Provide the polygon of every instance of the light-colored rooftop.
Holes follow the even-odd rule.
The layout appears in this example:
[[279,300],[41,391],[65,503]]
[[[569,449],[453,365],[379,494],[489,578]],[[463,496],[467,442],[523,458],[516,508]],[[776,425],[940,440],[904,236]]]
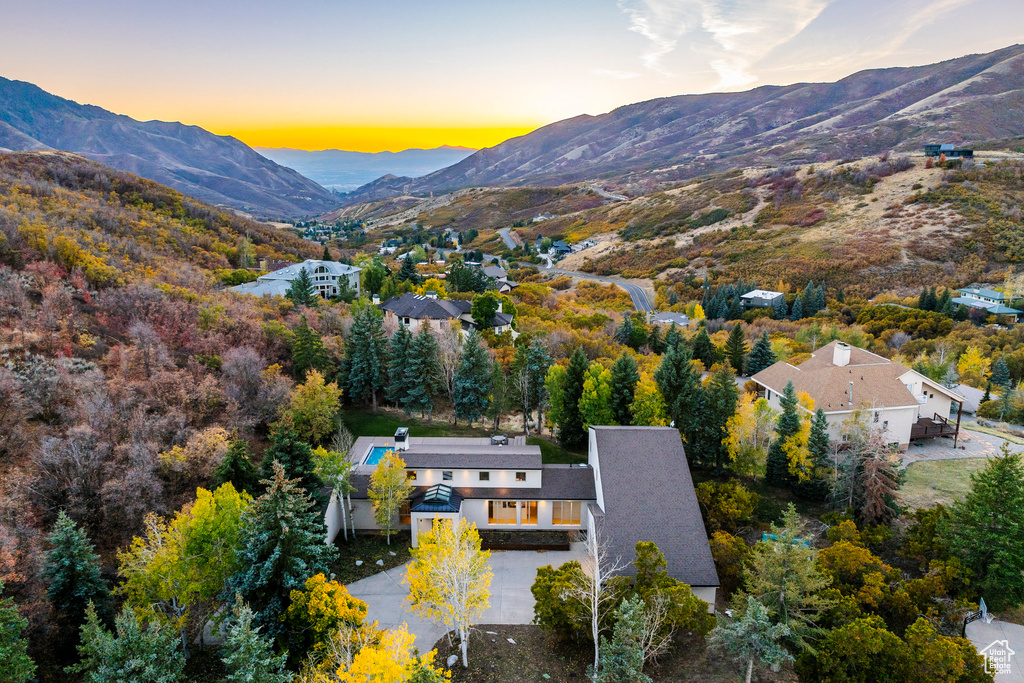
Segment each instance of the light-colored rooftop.
[[771,299],[782,295],[783,293],[769,290],[755,289],[741,296],[740,298],[760,298]]

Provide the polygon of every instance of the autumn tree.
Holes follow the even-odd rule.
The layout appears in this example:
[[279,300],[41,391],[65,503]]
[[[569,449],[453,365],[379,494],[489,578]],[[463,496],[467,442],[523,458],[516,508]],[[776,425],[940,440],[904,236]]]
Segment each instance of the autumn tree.
[[227,672],[225,683],[288,683],[293,677],[291,673],[285,669],[287,655],[275,655],[273,641],[261,634],[259,627],[254,625],[255,614],[251,608],[239,600],[234,608],[222,649],[223,654],[222,661]]
[[652,375],[644,373],[636,387],[633,400],[629,406],[630,424],[638,426],[667,426],[668,421],[665,402]]
[[303,590],[293,590],[290,595],[291,603],[284,615],[290,634],[290,656],[299,661],[311,651],[320,655],[328,649],[332,637],[339,629],[357,627],[365,621],[368,607],[362,600],[352,597],[345,586],[318,573],[306,580]]
[[47,596],[50,603],[60,616],[61,631],[71,631],[76,634],[84,620],[87,606],[92,602],[102,614],[107,610],[109,599],[109,590],[102,576],[99,557],[94,551],[94,547],[85,531],[79,528],[62,510],[58,515],[57,521],[48,539],[50,549],[47,554],[43,577],[47,584]]
[[307,373],[305,382],[297,386],[291,398],[289,412],[295,433],[302,440],[311,443],[319,443],[334,430],[335,417],[339,409],[342,391],[335,382],[326,383],[323,375],[317,369],[312,369]]
[[334,672],[332,677],[314,678],[312,683],[328,683],[336,680],[342,683],[363,683],[381,681],[391,683],[444,683],[450,679],[446,671],[434,666],[435,651],[431,651],[423,655],[419,655],[413,646],[414,636],[408,632],[406,624],[383,632],[378,639],[361,647],[355,654],[350,665],[340,667]]
[[458,632],[463,666],[468,667],[468,645],[470,628],[473,622],[488,607],[489,587],[493,574],[488,563],[490,553],[481,549],[481,543],[475,525],[460,517],[456,520],[436,520],[430,531],[418,534],[418,546],[412,549],[412,557],[404,582],[410,587],[410,602],[412,611]]
[[990,359],[984,356],[981,350],[978,346],[973,345],[968,347],[958,360],[957,368],[961,381],[974,387],[983,387],[990,374]]
[[941,536],[948,544],[951,552],[974,573],[973,583],[994,610],[1024,604],[1024,463],[1020,454],[1010,452],[1005,442],[998,458],[990,458],[982,471],[971,475],[971,488],[964,498],[953,503],[949,509],[949,518],[940,525]]
[[82,627],[78,650],[80,658],[79,663],[66,669],[68,673],[76,675],[85,683],[122,683],[129,680],[135,683],[184,683],[185,659],[179,649],[180,642],[174,629],[158,622],[145,625],[131,608],[126,605],[115,621],[115,630],[113,634],[104,627],[95,610],[90,606],[86,612],[86,620]]
[[578,408],[583,423],[582,428],[587,431],[590,426],[615,424],[610,404],[612,392],[611,382],[611,373],[599,363],[595,362],[590,365],[584,380],[583,391],[580,398]]
[[757,398],[752,394],[744,392],[738,396],[735,413],[727,420],[725,445],[730,461],[730,468],[738,474],[757,477],[764,474],[767,453],[772,441],[777,414],[764,398]]
[[390,537],[395,531],[395,519],[401,506],[409,499],[413,487],[409,481],[404,462],[394,451],[388,451],[381,459],[371,475],[368,492],[368,496],[373,505],[375,520],[390,545]]
[[[632,424],[632,417],[630,407],[634,400],[637,386],[640,380],[640,375],[634,357],[627,351],[623,351],[612,367],[610,380],[611,394],[609,398],[609,407],[614,424],[627,425]],[[659,329],[655,325],[654,330]]]
[[119,575],[124,582],[118,590],[130,605],[143,610],[158,608],[153,616],[165,619],[180,632],[183,651],[188,654],[188,643],[203,632],[206,624],[220,606],[218,598],[225,590],[231,578],[240,568],[238,553],[243,547],[242,517],[252,501],[247,494],[237,492],[228,482],[212,492],[199,488],[195,502],[186,506],[167,523],[151,513],[146,519],[144,536],[134,538],[130,547],[118,553]]
[[472,330],[466,337],[462,354],[454,380],[455,388],[453,405],[456,419],[460,418],[471,424],[486,415],[489,408],[491,389],[491,362],[486,351],[481,344],[480,336]]
[[291,590],[302,588],[309,577],[326,571],[337,551],[335,547],[324,543],[326,531],[321,514],[312,501],[298,485],[299,481],[288,479],[280,463],[274,463],[272,480],[265,481],[266,491],[244,510],[241,520],[242,533],[238,560],[238,569],[229,582],[229,590],[240,593],[256,614],[256,623],[266,630],[267,635],[276,638],[282,629],[280,618],[289,605]]
[[773,622],[768,609],[752,596],[747,596],[745,608],[737,619],[720,624],[710,635],[708,641],[709,648],[723,653],[740,663],[745,669],[745,683],[751,683],[755,666],[766,666],[776,669],[782,664],[793,659],[784,646],[784,642],[790,635],[790,629],[786,624]]

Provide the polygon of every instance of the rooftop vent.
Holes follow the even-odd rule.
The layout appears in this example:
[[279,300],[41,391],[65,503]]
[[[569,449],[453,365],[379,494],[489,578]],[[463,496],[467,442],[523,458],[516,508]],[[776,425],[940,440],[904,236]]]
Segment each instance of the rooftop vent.
[[835,366],[843,367],[849,365],[851,356],[851,348],[846,342],[837,342],[834,349],[833,362]]
[[437,292],[433,290],[427,290],[425,293],[426,298],[435,299],[435,301],[438,297]]
[[490,441],[491,445],[508,445],[509,441],[507,436],[503,435],[492,435]]
[[396,451],[406,451],[409,447],[409,432],[408,428],[402,427],[396,430],[394,438]]
[[381,304],[380,298],[378,294],[373,294],[372,297],[372,305],[377,306]]

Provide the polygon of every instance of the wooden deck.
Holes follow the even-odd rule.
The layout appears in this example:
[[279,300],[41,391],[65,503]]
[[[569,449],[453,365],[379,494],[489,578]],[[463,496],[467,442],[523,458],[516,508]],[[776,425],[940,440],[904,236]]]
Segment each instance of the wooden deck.
[[958,424],[950,424],[948,418],[944,418],[938,414],[934,414],[932,418],[921,417],[911,428],[910,440],[913,441],[926,438],[943,437],[954,437],[958,435],[959,429]]

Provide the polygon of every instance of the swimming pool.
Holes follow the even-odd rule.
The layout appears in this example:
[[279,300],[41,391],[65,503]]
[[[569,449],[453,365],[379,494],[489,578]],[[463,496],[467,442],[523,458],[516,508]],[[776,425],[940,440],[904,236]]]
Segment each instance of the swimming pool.
[[393,447],[377,447],[375,446],[370,449],[364,461],[364,464],[369,465],[374,465],[378,464],[385,453],[393,450]]

